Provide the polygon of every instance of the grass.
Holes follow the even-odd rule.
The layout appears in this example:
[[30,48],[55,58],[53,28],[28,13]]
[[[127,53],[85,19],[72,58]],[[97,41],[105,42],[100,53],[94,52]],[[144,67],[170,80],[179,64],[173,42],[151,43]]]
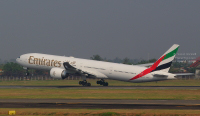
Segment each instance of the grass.
[[150,109],[152,110],[144,109],[57,109],[31,108],[24,108],[26,109],[20,108],[0,108],[0,115],[4,116],[8,114],[8,111],[13,110],[15,110],[17,116],[25,115],[26,116],[35,116],[33,115],[42,116],[52,116],[56,115],[63,116],[192,116],[199,116],[200,112],[200,110],[170,110]]
[[16,88],[18,89],[0,89],[0,99],[137,99],[150,99],[167,100],[165,99],[172,100],[200,100],[200,90],[172,90],[148,89],[114,89],[116,90],[110,89],[97,89],[99,90],[93,89],[25,89],[19,88],[21,89]]
[[[78,89],[72,88],[74,89],[62,88],[47,88],[37,89],[39,88],[29,89],[19,88],[13,89],[5,88],[1,88],[0,91],[0,99],[14,99],[18,98],[23,99],[23,98],[30,99],[167,99],[174,100],[172,99],[181,100],[200,100],[200,90],[188,90],[174,89],[176,90],[170,89],[171,90],[163,89],[114,89],[116,90],[110,89],[88,89],[86,88],[82,89]],[[107,80],[108,83],[109,81],[109,86],[200,86],[200,80],[172,80],[155,82],[141,83],[133,83],[111,80]],[[39,80],[30,80],[28,81],[2,81],[0,82],[0,86],[18,85],[19,86],[77,86],[79,80],[43,80],[45,81]],[[93,84],[91,85],[93,85],[97,86],[96,82],[97,81],[93,79],[89,79],[87,80]]]
[[[200,80],[170,80],[154,82],[136,83],[125,82],[121,81],[111,80],[106,80],[109,84],[109,86],[200,86]],[[80,80],[37,80],[19,81],[1,81],[0,79],[0,86],[14,85],[23,86],[77,86]],[[93,87],[94,86],[100,86],[96,84],[97,79],[88,79],[87,81],[91,83]]]

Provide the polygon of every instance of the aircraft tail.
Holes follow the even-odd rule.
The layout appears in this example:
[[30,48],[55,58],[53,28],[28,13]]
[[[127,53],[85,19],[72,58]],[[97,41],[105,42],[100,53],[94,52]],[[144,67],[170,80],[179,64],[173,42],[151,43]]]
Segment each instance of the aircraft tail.
[[179,46],[178,44],[175,44],[163,54],[152,66],[152,68],[154,68],[153,72],[154,71],[158,71],[157,70],[161,71],[168,72],[172,63],[172,61],[173,61],[178,50]]
[[174,44],[171,48],[164,53],[152,66],[146,69],[134,77],[129,80],[133,80],[141,77],[151,72],[156,71],[161,71],[168,72],[174,58],[178,50],[179,46],[180,45]]

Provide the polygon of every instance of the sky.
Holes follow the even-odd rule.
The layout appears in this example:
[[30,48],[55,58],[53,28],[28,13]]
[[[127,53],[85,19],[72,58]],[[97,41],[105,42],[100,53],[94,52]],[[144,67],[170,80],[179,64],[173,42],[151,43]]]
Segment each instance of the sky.
[[178,53],[196,53],[197,56],[200,56],[200,52],[199,48],[200,42],[200,0],[120,0],[0,0],[0,59],[5,60],[14,59],[25,53],[41,53],[70,56],[87,59],[96,54],[99,54],[102,58],[113,59],[117,57],[122,58],[128,57],[130,59],[135,59],[140,58],[144,59],[151,58],[158,58],[174,44],[179,44],[180,46]]

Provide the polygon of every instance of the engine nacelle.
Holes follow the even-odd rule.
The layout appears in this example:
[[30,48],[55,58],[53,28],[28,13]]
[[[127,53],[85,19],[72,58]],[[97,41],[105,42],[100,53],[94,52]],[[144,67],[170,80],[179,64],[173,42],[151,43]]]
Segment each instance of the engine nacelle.
[[68,71],[60,68],[52,68],[50,71],[50,76],[54,78],[60,79],[64,79],[68,77],[69,75],[70,74],[66,72]]

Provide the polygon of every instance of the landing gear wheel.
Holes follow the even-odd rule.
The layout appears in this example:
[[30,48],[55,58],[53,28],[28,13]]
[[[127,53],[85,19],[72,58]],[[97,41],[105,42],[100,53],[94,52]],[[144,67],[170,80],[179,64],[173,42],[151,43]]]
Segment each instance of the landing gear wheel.
[[100,85],[103,85],[104,83],[105,82],[100,82]]
[[29,72],[26,72],[26,76],[29,76],[30,75]]
[[95,82],[98,84],[99,84],[102,82],[100,81]]
[[82,82],[84,81],[79,81],[79,85],[82,85]]
[[87,86],[91,86],[91,83],[87,83]]
[[108,86],[108,84],[109,83],[105,82],[104,81],[103,86]]
[[29,70],[27,67],[25,75],[28,76],[30,75]]
[[91,83],[87,83],[87,81],[79,81],[79,85],[86,86],[91,86]]
[[104,86],[108,86],[108,82],[105,82],[102,78],[101,80],[96,82],[96,83]]

